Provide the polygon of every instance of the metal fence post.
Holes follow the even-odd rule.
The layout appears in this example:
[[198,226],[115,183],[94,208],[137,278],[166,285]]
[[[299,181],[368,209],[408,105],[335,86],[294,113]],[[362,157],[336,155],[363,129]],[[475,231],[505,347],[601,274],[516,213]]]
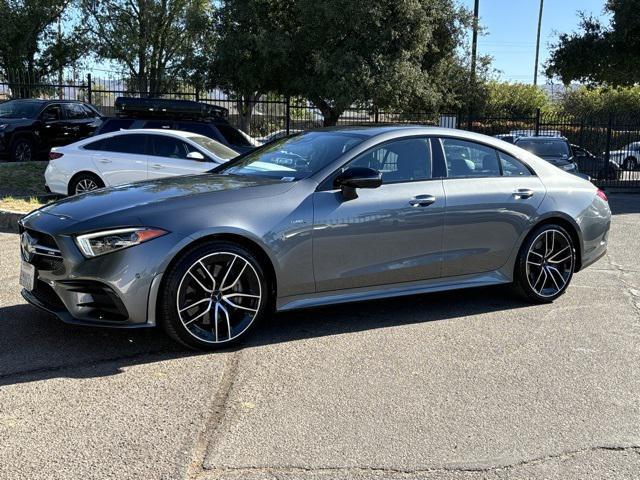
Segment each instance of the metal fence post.
[[604,178],[606,181],[609,177],[610,161],[610,155],[612,135],[613,117],[612,113],[610,112],[608,117],[607,134],[606,141],[604,158],[605,162],[604,169]]
[[291,118],[290,111],[290,96],[286,96],[285,99],[285,122],[286,134],[289,135],[290,133],[290,122]]
[[378,124],[379,122],[379,110],[377,106],[378,105],[374,105],[374,123]]
[[197,85],[195,88],[195,101],[198,102],[200,101],[200,95],[199,88]]
[[541,113],[540,107],[536,109],[535,126],[535,136],[539,136],[540,131]]
[[92,102],[92,77],[91,73],[87,73],[87,99],[89,104],[93,103]]

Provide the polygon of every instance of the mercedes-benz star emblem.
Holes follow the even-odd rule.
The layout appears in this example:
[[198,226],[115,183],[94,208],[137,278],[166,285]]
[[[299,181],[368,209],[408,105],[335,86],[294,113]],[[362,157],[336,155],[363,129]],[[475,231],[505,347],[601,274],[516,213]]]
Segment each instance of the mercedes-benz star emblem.
[[25,261],[30,262],[33,258],[36,252],[36,248],[37,240],[29,235],[26,231],[21,234],[21,248],[23,257]]

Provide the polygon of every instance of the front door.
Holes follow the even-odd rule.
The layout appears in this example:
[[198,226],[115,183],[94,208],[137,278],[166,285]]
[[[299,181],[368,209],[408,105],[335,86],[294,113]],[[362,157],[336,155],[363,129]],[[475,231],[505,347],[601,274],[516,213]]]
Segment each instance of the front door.
[[314,194],[314,216],[313,249],[314,269],[317,291],[327,291],[392,284],[436,278],[441,275],[443,218],[445,203],[442,179],[433,179],[430,139],[413,137],[388,142],[373,148],[355,158],[342,169],[354,166],[373,168],[382,172],[383,185],[374,189],[358,189],[356,199],[347,199],[336,189],[319,191]]
[[444,277],[495,271],[503,266],[512,254],[520,236],[528,227],[545,195],[546,191],[541,181],[522,163],[513,157],[486,145],[453,138],[443,138],[441,142],[447,166],[447,178],[443,179],[444,190],[447,200],[443,241],[444,249]]
[[203,173],[212,169],[215,165],[203,155],[203,159],[196,159],[188,158],[189,153],[199,151],[187,143],[178,138],[167,135],[154,134],[149,136],[151,142],[148,173],[149,179]]

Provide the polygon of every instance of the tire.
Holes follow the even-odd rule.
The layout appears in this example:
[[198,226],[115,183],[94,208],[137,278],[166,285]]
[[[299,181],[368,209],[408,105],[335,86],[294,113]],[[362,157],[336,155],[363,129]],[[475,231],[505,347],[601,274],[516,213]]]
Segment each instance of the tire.
[[172,339],[193,349],[206,350],[215,350],[228,347],[244,340],[270,310],[271,300],[264,270],[255,255],[244,247],[227,241],[212,240],[183,253],[165,274],[158,302],[159,324]]
[[562,226],[554,224],[547,224],[534,229],[529,235],[521,247],[518,257],[515,270],[515,282],[521,292],[533,303],[551,303],[565,292],[572,278],[575,267],[575,246],[571,236]]
[[634,157],[630,156],[625,159],[623,163],[623,167],[625,170],[632,171],[636,170],[638,165],[637,159]]
[[90,172],[82,172],[73,177],[69,184],[68,191],[70,196],[75,195],[102,188],[105,186],[101,179],[96,175]]
[[16,162],[27,162],[32,161],[37,159],[37,153],[35,149],[35,144],[31,139],[27,138],[18,138],[12,142],[10,152],[10,160]]

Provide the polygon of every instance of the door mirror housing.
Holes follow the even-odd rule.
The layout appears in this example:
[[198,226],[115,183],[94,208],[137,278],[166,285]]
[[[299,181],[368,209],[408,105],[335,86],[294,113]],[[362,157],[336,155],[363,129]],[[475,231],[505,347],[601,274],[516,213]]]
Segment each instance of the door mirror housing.
[[335,178],[334,183],[335,187],[341,188],[343,196],[347,199],[352,199],[357,198],[356,188],[378,188],[383,184],[381,172],[367,167],[351,167],[342,172]]
[[193,151],[188,153],[186,158],[191,160],[204,161],[205,159],[204,155],[201,153],[197,151]]

